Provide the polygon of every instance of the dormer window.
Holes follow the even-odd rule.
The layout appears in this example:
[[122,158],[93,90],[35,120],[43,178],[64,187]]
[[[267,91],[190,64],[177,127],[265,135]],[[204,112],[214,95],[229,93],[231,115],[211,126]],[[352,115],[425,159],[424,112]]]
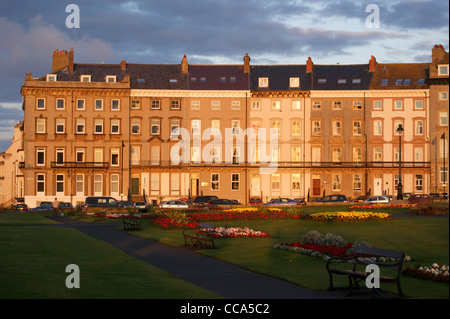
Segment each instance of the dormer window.
[[57,81],[57,75],[55,74],[49,74],[46,76],[46,80],[50,82],[54,82]]
[[353,79],[352,82],[352,84],[360,84],[361,83],[361,79]]
[[258,80],[258,86],[261,88],[267,88],[269,85],[269,79],[266,77],[260,77]]
[[291,79],[290,77],[290,87],[293,88],[295,87],[296,88],[300,87],[300,78],[296,77],[292,77]]
[[320,84],[326,84],[327,83],[327,79],[318,79],[317,83]]
[[388,85],[389,81],[388,79],[382,79],[381,81],[381,85]]
[[445,76],[443,75],[448,76],[449,74],[449,69],[448,71],[449,66],[448,64],[446,65],[439,65],[438,68],[438,75],[441,76]]
[[338,79],[338,84],[346,84],[347,82],[347,80],[345,79]]
[[81,75],[80,80],[82,82],[91,82],[91,75]]
[[178,83],[178,80],[176,79],[169,79],[169,83]]
[[115,83],[116,81],[116,76],[108,75],[107,77],[106,75],[106,79],[105,81],[109,83]]

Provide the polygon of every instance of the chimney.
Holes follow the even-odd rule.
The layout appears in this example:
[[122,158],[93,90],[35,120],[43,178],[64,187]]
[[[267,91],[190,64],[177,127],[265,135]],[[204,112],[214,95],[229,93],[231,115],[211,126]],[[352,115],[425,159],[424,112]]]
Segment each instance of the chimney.
[[57,51],[53,51],[52,71],[52,73],[54,73],[64,68],[69,66],[69,60],[68,53],[67,51],[59,50],[55,50]]
[[181,69],[182,73],[188,73],[188,61],[186,55],[184,55],[184,56],[181,63]]
[[313,63],[311,57],[308,57],[308,59],[306,63],[306,73],[312,73],[313,71]]
[[369,72],[375,72],[377,64],[376,58],[372,55],[370,60],[369,61]]
[[444,63],[444,59],[446,51],[445,50],[442,44],[438,45],[436,44],[433,49],[432,52],[432,63],[435,64]]
[[250,73],[250,60],[251,60],[249,55],[248,54],[247,52],[243,59],[244,61],[244,73]]
[[123,59],[120,64],[121,68],[121,70],[124,70],[125,72],[126,68],[126,60]]
[[69,53],[69,72],[73,72],[74,68],[74,53],[73,48],[70,48]]

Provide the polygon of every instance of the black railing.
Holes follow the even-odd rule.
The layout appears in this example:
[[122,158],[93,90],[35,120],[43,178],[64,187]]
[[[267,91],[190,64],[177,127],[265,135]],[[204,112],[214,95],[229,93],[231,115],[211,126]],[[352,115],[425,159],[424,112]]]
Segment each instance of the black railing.
[[51,162],[51,168],[63,168],[90,169],[108,169],[110,165],[109,162]]
[[[290,168],[305,169],[326,168],[330,169],[335,168],[343,169],[370,168],[382,168],[386,169],[391,168],[399,168],[399,162],[280,162],[269,162],[265,163],[259,162],[214,162],[210,163],[204,162],[190,162],[186,163],[182,162],[178,164],[174,163],[171,161],[140,161],[138,162],[130,164],[132,168],[174,168],[197,167],[223,167],[250,168],[267,167]],[[427,169],[431,168],[431,162],[402,162],[402,168],[423,168]]]

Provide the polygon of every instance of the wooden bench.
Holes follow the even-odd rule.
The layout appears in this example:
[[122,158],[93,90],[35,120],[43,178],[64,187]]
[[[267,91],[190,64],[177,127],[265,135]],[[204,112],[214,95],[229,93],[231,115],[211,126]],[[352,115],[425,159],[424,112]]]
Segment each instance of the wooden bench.
[[124,230],[128,231],[141,230],[142,230],[141,220],[142,220],[141,215],[136,214],[129,217],[123,219]]
[[[350,295],[356,289],[362,288],[358,285],[361,281],[365,281],[370,273],[366,273],[366,267],[371,264],[377,265],[380,269],[380,282],[389,283],[396,283],[400,296],[404,297],[400,284],[400,278],[405,255],[403,252],[372,248],[356,247],[354,253],[354,255],[350,257],[330,257],[327,261],[326,266],[329,276],[330,281],[329,290],[338,289],[338,288],[333,287],[333,275],[340,275],[347,276],[349,281],[349,287],[345,287],[345,289],[350,288]],[[346,261],[346,263],[339,263],[346,269],[332,268],[329,265],[334,261]],[[390,269],[391,276],[381,275],[381,268]],[[374,288],[371,291],[383,295],[380,289]]]
[[200,223],[196,226],[198,227],[185,228],[183,231],[185,242],[185,246],[188,246],[188,241],[190,247],[203,248],[216,248],[214,243],[215,233],[215,226],[210,224]]
[[419,215],[425,215],[429,214],[430,206],[430,205],[432,202],[432,200],[428,199],[421,199],[420,201],[419,199],[416,206],[411,206],[410,209],[410,214],[416,213]]

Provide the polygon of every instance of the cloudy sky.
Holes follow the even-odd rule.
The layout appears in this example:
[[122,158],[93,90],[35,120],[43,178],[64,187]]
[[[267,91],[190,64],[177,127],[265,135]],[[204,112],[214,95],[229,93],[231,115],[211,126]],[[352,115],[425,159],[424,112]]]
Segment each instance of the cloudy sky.
[[[0,151],[7,147],[11,139],[14,123],[22,119],[20,88],[28,71],[37,78],[51,72],[52,51],[58,49],[67,50],[72,46],[75,52],[75,63],[118,63],[125,58],[129,63],[170,64],[180,62],[185,53],[190,63],[240,64],[245,53],[249,53],[252,64],[303,64],[310,55],[316,64],[356,64],[367,63],[373,54],[380,63],[429,62],[431,58],[431,49],[436,44],[443,44],[448,51],[449,33],[449,3],[445,0],[316,0],[312,1],[298,0],[157,0],[135,1],[111,0],[41,0],[37,1],[13,0],[0,0]],[[80,28],[67,28],[66,19],[74,12],[65,12],[68,4],[76,4],[80,11]],[[376,5],[377,10],[369,10],[368,5]]]

